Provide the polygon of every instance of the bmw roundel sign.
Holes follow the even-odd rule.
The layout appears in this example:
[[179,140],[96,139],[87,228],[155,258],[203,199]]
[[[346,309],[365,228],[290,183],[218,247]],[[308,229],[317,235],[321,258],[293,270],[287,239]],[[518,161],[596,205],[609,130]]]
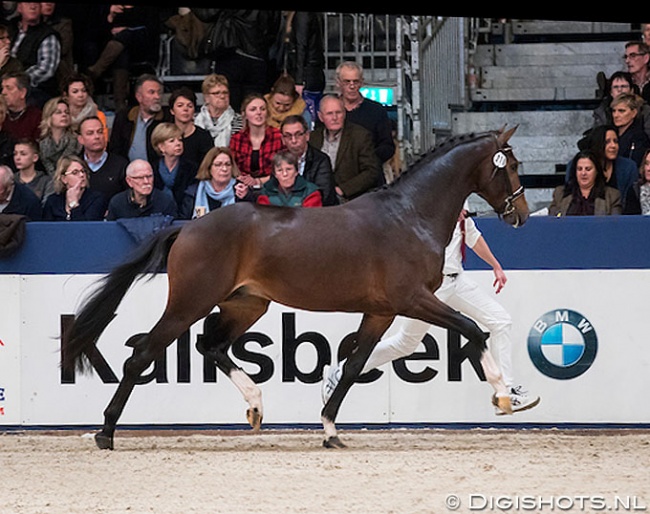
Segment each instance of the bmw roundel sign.
[[587,371],[594,361],[596,356],[598,343],[596,332],[592,324],[581,314],[575,311],[566,309],[557,309],[546,313],[536,320],[529,333],[528,340],[528,352],[533,363],[540,372],[549,377],[563,380],[575,378]]

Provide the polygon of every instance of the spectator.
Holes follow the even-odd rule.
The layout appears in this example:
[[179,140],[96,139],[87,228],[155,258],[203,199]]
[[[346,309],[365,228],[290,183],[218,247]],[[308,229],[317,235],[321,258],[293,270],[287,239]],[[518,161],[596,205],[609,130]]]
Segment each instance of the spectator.
[[309,127],[312,127],[312,118],[308,110],[305,102],[297,91],[295,85],[293,78],[289,75],[283,74],[276,80],[271,89],[265,96],[269,113],[268,124],[273,127],[279,128],[282,122],[287,116],[294,115],[302,115],[305,119]]
[[25,215],[29,221],[40,221],[42,218],[42,207],[41,202],[37,196],[25,185],[15,182],[14,173],[10,167],[5,165],[0,165],[0,213],[5,214],[12,214]]
[[196,110],[196,96],[190,88],[184,86],[174,90],[171,94],[169,99],[170,113],[175,124],[181,129],[183,145],[183,154],[184,158],[195,163],[198,168],[208,150],[214,146],[213,140],[208,131],[195,125],[194,118]]
[[164,121],[169,121],[170,117],[162,105],[163,84],[157,76],[149,74],[142,74],[136,82],[134,94],[138,105],[129,109],[122,110],[116,114],[111,130],[108,149],[130,160],[141,159],[153,162],[158,158],[151,144],[151,134],[156,125]]
[[263,185],[256,202],[263,205],[270,205],[290,207],[322,207],[321,193],[316,185],[304,179],[298,172],[298,160],[289,150],[282,150],[274,155],[273,161],[274,169],[272,177]]
[[[588,150],[594,153],[601,161],[606,185],[617,188],[621,195],[623,206],[629,190],[638,177],[638,168],[633,160],[620,155],[617,129],[612,125],[601,125],[590,130],[587,136],[580,141],[578,145],[580,150]],[[567,166],[565,182],[569,180],[570,176],[569,171],[572,165],[571,161]]]
[[630,189],[624,203],[623,214],[635,214],[650,215],[650,150],[646,150],[642,160],[642,164],[639,171],[639,176]]
[[4,165],[13,166],[13,150],[14,142],[8,133],[4,129],[4,123],[7,116],[7,104],[4,96],[0,94],[0,165]]
[[[363,69],[359,64],[353,61],[345,61],[336,68],[336,84],[346,110],[346,118],[351,122],[358,124],[365,128],[371,133],[376,153],[383,167],[388,163],[395,153],[395,145],[392,133],[392,128],[390,120],[384,106],[373,100],[365,98],[360,91],[364,84]],[[390,175],[393,175],[387,170]]]
[[240,180],[249,187],[259,189],[271,176],[273,167],[272,163],[273,155],[283,148],[280,130],[268,124],[268,113],[266,100],[261,94],[255,93],[247,96],[242,104],[242,113],[245,123],[244,129],[231,136],[230,147],[233,152],[237,166],[241,174]]
[[48,197],[43,208],[43,220],[48,221],[100,221],[104,219],[107,205],[107,200],[103,194],[89,187],[89,177],[90,171],[86,162],[80,156],[63,156],[58,163],[54,178],[54,193]]
[[601,161],[592,151],[580,151],[571,162],[570,177],[567,183],[556,187],[553,193],[553,199],[548,209],[549,215],[556,216],[594,215],[614,215],[622,213],[620,192],[615,188],[606,186]]
[[216,62],[214,72],[228,77],[232,105],[237,109],[242,103],[244,98],[251,93],[261,93],[268,90],[267,75],[269,52],[280,26],[281,12],[269,10],[192,8],[192,11],[198,19],[207,24],[204,53]]
[[330,160],[328,156],[320,150],[309,144],[310,132],[306,121],[302,116],[292,115],[284,119],[280,128],[284,145],[296,158],[298,162],[298,171],[304,179],[317,185],[321,193],[323,206],[338,205],[338,199],[335,188],[335,183]]
[[40,200],[44,204],[48,196],[54,193],[53,178],[37,167],[39,159],[39,152],[37,143],[29,139],[25,139],[17,141],[14,147],[14,162],[16,170],[15,177],[16,182],[28,186]]
[[648,67],[650,60],[649,49],[647,45],[641,41],[629,41],[625,46],[624,60],[628,71],[631,75],[635,85],[636,85],[641,96],[646,102],[650,101],[650,72]]
[[326,83],[324,70],[325,66],[324,37],[324,16],[322,12],[300,11],[290,11],[287,25],[288,29],[286,49],[286,71],[294,78],[297,90],[306,103],[312,122],[316,121],[320,99],[322,98]]
[[341,99],[335,95],[327,94],[320,101],[319,116],[322,125],[317,126],[310,136],[311,144],[328,155],[332,164],[337,193],[340,201],[346,201],[357,197],[381,184],[382,171],[380,162],[375,152],[371,134],[364,128],[348,121],[345,108]]
[[163,122],[154,129],[151,138],[153,147],[159,157],[151,163],[154,174],[154,187],[165,191],[173,197],[178,207],[182,206],[185,191],[195,180],[198,166],[195,162],[187,160],[184,155],[184,148],[181,129],[173,123]]
[[[606,83],[606,91],[602,101],[593,111],[594,122],[593,126],[608,125],[612,125],[611,105],[611,101],[622,94],[634,93],[638,94],[638,90],[631,77],[630,73],[623,71],[618,71],[613,73]],[[650,137],[650,105],[644,101],[640,109],[639,116],[642,120],[645,133]]]
[[111,4],[107,17],[110,33],[110,37],[95,63],[88,67],[87,73],[94,82],[112,68],[112,77],[113,93],[116,113],[128,107],[129,89],[129,71],[133,62],[154,62],[157,57],[158,45],[160,30],[159,6]]
[[154,174],[151,165],[148,161],[140,159],[130,162],[126,169],[126,182],[129,188],[111,197],[109,204],[106,219],[110,221],[126,218],[132,218],[149,216],[153,214],[160,214],[174,217],[178,215],[176,203],[172,197],[159,189],[154,188]]
[[42,20],[41,9],[41,3],[33,2],[18,2],[17,7],[18,16],[12,37],[11,55],[17,58],[22,64],[29,79],[30,87],[28,101],[41,108],[48,99],[56,95],[60,89],[56,79],[56,74],[59,67],[61,56],[61,48],[60,37],[56,30]]
[[643,42],[647,45],[650,45],[650,23],[642,23],[641,26],[642,34],[642,38]]
[[104,126],[104,133],[108,138],[109,130],[105,113],[99,109],[96,103],[93,99],[93,84],[87,76],[79,73],[73,73],[65,78],[62,83],[61,88],[62,96],[67,100],[70,112],[72,129],[76,132],[78,132],[80,122],[86,118],[92,116],[97,116],[102,122]]
[[57,6],[56,2],[41,2],[41,15],[43,23],[51,27],[55,31],[59,38],[61,48],[59,65],[56,71],[55,77],[58,85],[60,85],[64,79],[75,71],[75,66],[73,53],[74,41],[74,36],[73,23],[72,19],[64,14]]
[[198,182],[193,183],[186,189],[181,209],[181,218],[187,219],[200,217],[218,208],[230,205],[242,200],[251,201],[252,197],[248,187],[237,180],[240,174],[231,151],[228,147],[213,147],[207,153],[200,166],[196,176]]
[[59,96],[48,100],[44,106],[42,116],[40,127],[40,138],[38,142],[38,146],[41,163],[48,175],[52,176],[56,169],[56,165],[59,158],[64,155],[77,154],[81,151],[81,146],[77,139],[75,132],[71,129],[71,119],[67,102],[63,97]]
[[98,116],[90,116],[80,122],[77,139],[81,147],[81,155],[90,169],[89,184],[93,190],[102,192],[108,201],[116,194],[126,189],[125,173],[129,160],[116,153],[107,150],[107,141],[104,124]]
[[35,105],[27,103],[27,98],[29,87],[29,77],[23,72],[5,74],[2,78],[2,94],[5,98],[8,110],[3,128],[14,141],[19,139],[28,138],[37,141],[40,136],[40,125],[42,114],[41,108]]
[[643,128],[641,119],[638,117],[643,101],[641,97],[635,94],[622,94],[612,100],[611,104],[613,124],[617,130],[619,141],[619,154],[635,161],[637,168],[640,166],[642,157],[646,149],[650,147],[650,141]]
[[196,126],[208,130],[213,139],[213,145],[222,147],[229,146],[231,135],[241,130],[244,124],[242,115],[231,107],[228,81],[225,76],[217,74],[209,74],[202,82],[202,91],[204,103],[195,119]]
[[0,77],[6,74],[19,72],[24,70],[22,63],[15,57],[11,56],[11,38],[7,26],[3,24],[0,24]]

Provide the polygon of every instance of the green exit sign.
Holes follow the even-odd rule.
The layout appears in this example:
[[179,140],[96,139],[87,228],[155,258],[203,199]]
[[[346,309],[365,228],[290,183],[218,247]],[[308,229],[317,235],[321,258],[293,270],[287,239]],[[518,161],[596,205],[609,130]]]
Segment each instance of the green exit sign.
[[363,86],[365,87],[360,88],[360,92],[364,97],[378,102],[386,106],[394,106],[394,93],[393,88],[385,87]]

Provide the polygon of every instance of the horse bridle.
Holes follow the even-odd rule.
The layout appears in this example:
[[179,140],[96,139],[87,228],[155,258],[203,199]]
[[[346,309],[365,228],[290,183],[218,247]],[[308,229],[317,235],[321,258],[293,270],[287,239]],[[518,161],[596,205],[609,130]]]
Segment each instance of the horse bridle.
[[490,180],[491,181],[496,177],[498,170],[503,170],[506,172],[504,176],[508,193],[508,195],[504,201],[504,207],[502,211],[496,213],[501,217],[507,216],[514,213],[516,209],[514,203],[518,198],[524,194],[524,188],[522,184],[514,191],[512,191],[512,184],[507,171],[507,165],[508,159],[506,155],[507,152],[512,153],[512,146],[505,146],[495,153],[492,159],[494,167]]

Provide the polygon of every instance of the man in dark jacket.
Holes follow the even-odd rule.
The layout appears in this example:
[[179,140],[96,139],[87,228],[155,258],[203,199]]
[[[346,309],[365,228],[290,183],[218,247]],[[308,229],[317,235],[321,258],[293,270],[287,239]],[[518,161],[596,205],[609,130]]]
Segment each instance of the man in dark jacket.
[[40,221],[42,218],[42,208],[40,199],[31,190],[28,186],[15,182],[13,170],[5,165],[0,165],[0,213],[25,215],[29,221]]
[[30,94],[29,101],[42,108],[45,102],[58,93],[58,85],[56,79],[56,74],[61,60],[61,46],[59,34],[49,25],[42,20],[40,3],[17,2],[17,22],[13,29],[11,55],[16,57],[22,63],[23,67],[30,78]]
[[123,109],[116,114],[111,131],[108,150],[124,157],[131,161],[137,159],[143,159],[153,163],[158,157],[151,143],[151,134],[156,125],[164,121],[172,121],[167,109],[163,108],[162,104],[163,86],[162,82],[157,76],[150,74],[143,74],[137,79],[134,92],[138,105],[128,109]]
[[192,8],[192,12],[198,19],[207,24],[204,51],[205,55],[214,60],[215,64],[214,72],[226,76],[229,83],[231,106],[239,113],[243,99],[249,92],[265,93],[268,89],[269,52],[280,29],[281,11],[263,10]]
[[339,203],[335,189],[334,177],[330,160],[326,154],[309,144],[310,131],[305,120],[301,115],[292,115],[284,119],[280,127],[284,145],[299,161],[299,173],[308,181],[317,185],[321,193],[323,206],[335,205]]
[[346,112],[341,99],[337,95],[329,94],[324,96],[320,103],[319,116],[322,125],[317,126],[311,134],[310,139],[311,144],[328,155],[332,164],[337,193],[342,200],[350,200],[382,184],[383,176],[381,165],[375,151],[372,138],[370,132],[361,126],[346,120]]
[[129,163],[128,159],[116,153],[107,151],[107,143],[103,122],[96,116],[90,116],[80,121],[77,139],[82,148],[81,155],[88,165],[91,171],[89,178],[89,184],[92,189],[102,192],[108,201],[117,193],[125,190],[127,186],[125,179],[126,168]]
[[177,207],[174,198],[169,194],[159,189],[154,188],[154,174],[151,164],[147,161],[138,159],[129,163],[126,172],[126,180],[129,188],[114,196],[109,202],[106,220],[112,220],[150,216],[156,214],[177,217]]

